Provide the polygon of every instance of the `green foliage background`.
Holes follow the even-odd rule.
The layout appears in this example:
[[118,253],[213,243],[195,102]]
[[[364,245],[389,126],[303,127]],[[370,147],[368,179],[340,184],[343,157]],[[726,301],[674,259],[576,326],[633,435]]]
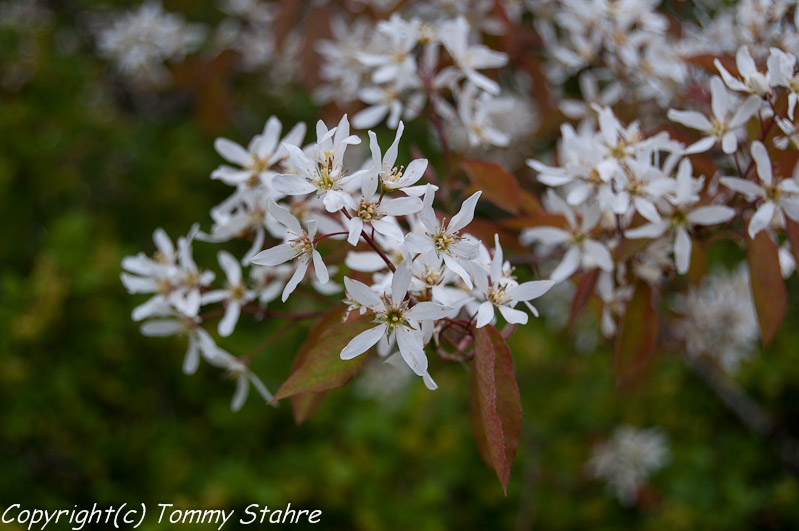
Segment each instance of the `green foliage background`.
[[[179,340],[143,338],[129,316],[138,300],[126,294],[119,281],[121,257],[152,248],[151,231],[161,225],[173,236],[184,234],[195,219],[208,226],[207,210],[228,192],[208,175],[220,162],[211,145],[217,134],[244,141],[257,132],[271,113],[288,123],[316,120],[318,112],[297,87],[267,97],[252,78],[227,82],[231,112],[217,115],[211,127],[198,121],[199,99],[176,91],[151,106],[134,101],[95,54],[89,36],[75,29],[73,15],[93,2],[58,2],[56,26],[33,36],[5,27],[0,34],[0,64],[6,69],[22,60],[21,41],[34,43],[36,58],[22,87],[0,89],[0,457],[0,508],[18,502],[30,507],[64,508],[127,503],[171,503],[185,507],[299,506],[324,510],[322,529],[396,529],[584,529],[787,529],[799,527],[799,481],[784,470],[769,443],[752,435],[674,358],[663,357],[640,389],[622,395],[615,390],[610,351],[606,347],[591,355],[576,353],[569,333],[552,334],[541,320],[519,330],[512,340],[524,409],[524,434],[506,498],[491,470],[481,462],[469,431],[466,369],[432,361],[440,389],[430,393],[414,380],[407,391],[385,401],[364,397],[349,387],[329,394],[319,411],[305,425],[295,426],[288,407],[266,408],[253,397],[238,415],[228,409],[234,385],[206,366],[189,378],[180,369],[184,346]],[[672,462],[654,477],[640,506],[625,509],[582,472],[592,446],[622,423],[662,427],[670,439]],[[744,367],[738,379],[746,390],[799,436],[799,334],[794,303],[774,346]],[[296,324],[254,360],[253,369],[275,390],[287,375],[291,361],[311,323]],[[233,352],[243,354],[287,324],[244,319],[235,337],[225,344]],[[215,20],[216,10],[189,2],[172,2],[167,8],[186,10],[197,20]],[[214,247],[197,244],[199,259],[213,265]],[[795,278],[788,284],[794,301],[798,293]],[[159,529],[150,517],[142,529]]]

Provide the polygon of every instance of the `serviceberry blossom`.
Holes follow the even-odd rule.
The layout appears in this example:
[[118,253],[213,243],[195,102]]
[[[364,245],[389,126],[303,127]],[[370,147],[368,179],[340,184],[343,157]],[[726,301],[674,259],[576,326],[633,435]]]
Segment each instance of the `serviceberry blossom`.
[[447,268],[460,277],[469,289],[474,288],[465,262],[477,256],[478,244],[467,236],[459,233],[473,220],[476,203],[482,193],[479,191],[474,193],[463,203],[458,213],[450,219],[448,223],[438,221],[432,206],[434,192],[429,188],[424,197],[424,204],[419,215],[425,229],[424,234],[411,233],[406,236],[406,242],[410,250],[421,254],[428,253],[435,254],[438,259],[443,261]]
[[656,428],[642,429],[623,424],[614,431],[611,439],[595,447],[590,460],[586,466],[588,472],[592,477],[604,480],[620,502],[625,505],[631,505],[636,501],[639,491],[651,474],[665,465],[669,458],[666,436]]
[[599,241],[591,238],[590,234],[600,221],[601,213],[597,205],[584,205],[580,207],[576,211],[554,192],[550,191],[546,197],[551,212],[563,215],[568,226],[566,229],[548,226],[543,226],[526,229],[521,233],[520,240],[523,244],[528,245],[537,242],[549,247],[565,245],[567,249],[560,263],[550,275],[550,279],[556,282],[562,281],[569,277],[580,268],[587,269],[598,267],[606,271],[613,271],[614,263],[609,250],[606,245]]
[[735,214],[735,209],[722,205],[714,205],[700,206],[696,204],[700,198],[697,192],[701,188],[703,179],[694,180],[691,174],[692,168],[689,159],[683,159],[680,163],[676,178],[676,188],[673,196],[667,196],[668,202],[662,204],[662,210],[666,216],[659,222],[646,224],[627,230],[624,235],[628,238],[658,238],[671,229],[674,236],[674,256],[678,274],[683,274],[687,272],[690,264],[691,250],[691,240],[690,231],[693,225],[711,226],[729,221]]
[[221,336],[226,337],[231,335],[239,318],[242,305],[247,303],[255,297],[255,292],[248,289],[242,280],[242,273],[240,263],[231,254],[221,250],[218,254],[218,261],[227,278],[227,285],[225,290],[214,290],[204,293],[201,298],[201,304],[224,302],[225,306],[225,313],[218,326],[218,331]]
[[761,101],[759,96],[751,95],[741,104],[736,103],[732,96],[727,91],[720,77],[714,76],[710,82],[712,117],[708,118],[696,111],[680,111],[672,109],[668,110],[668,118],[685,126],[703,132],[706,136],[685,149],[684,154],[704,153],[720,141],[724,153],[733,154],[738,149],[738,137],[743,127],[760,107]]
[[138,9],[118,16],[110,26],[100,31],[97,40],[100,55],[112,59],[118,70],[138,83],[156,85],[163,84],[170,76],[164,64],[167,61],[182,59],[185,55],[198,49],[207,31],[199,24],[187,24],[181,15],[165,12],[160,2],[150,1],[140,5]]
[[753,94],[760,96],[766,96],[770,94],[772,89],[766,74],[760,72],[757,68],[755,62],[750,53],[748,47],[744,45],[739,48],[736,54],[736,65],[742,80],[740,80],[730,74],[724,67],[718,59],[714,59],[714,63],[725,83],[731,90]]
[[480,304],[476,316],[476,326],[480,328],[490,323],[494,318],[496,308],[509,323],[520,324],[526,324],[528,320],[527,314],[514,308],[519,302],[523,302],[535,317],[539,313],[529,301],[545,294],[556,283],[552,280],[534,281],[519,283],[505,275],[503,271],[503,252],[497,235],[495,235],[495,249],[488,276],[480,274],[475,275],[475,283],[481,295],[485,297],[485,301]]
[[749,222],[748,231],[750,237],[754,238],[760,231],[769,227],[775,215],[783,213],[795,221],[799,221],[799,184],[795,178],[785,178],[774,183],[771,161],[766,148],[762,142],[754,141],[751,146],[751,154],[754,161],[761,184],[759,185],[751,181],[735,177],[722,177],[721,182],[724,186],[751,198],[760,198],[762,202],[753,215]]
[[296,173],[281,174],[274,177],[273,185],[276,190],[287,195],[303,195],[315,192],[323,201],[328,212],[337,212],[345,205],[355,209],[354,202],[350,194],[341,188],[353,179],[357,180],[358,174],[347,174],[343,159],[347,146],[361,143],[360,138],[350,134],[349,123],[345,114],[337,126],[329,130],[321,119],[317,124],[317,142],[310,154],[306,154],[303,150],[296,146],[284,143],[283,147],[288,153],[290,159],[291,167]]
[[424,338],[422,328],[422,321],[430,321],[446,317],[451,308],[435,302],[424,301],[410,305],[411,301],[406,299],[412,278],[411,267],[407,261],[403,261],[393,274],[390,294],[382,296],[361,282],[345,277],[344,281],[351,306],[374,312],[377,326],[358,335],[349,342],[341,352],[341,358],[345,360],[354,358],[378,343],[381,339],[396,340],[401,356],[416,375],[422,376],[427,387],[434,390],[437,386],[428,373],[428,361],[424,351]]
[[309,220],[304,230],[298,219],[288,210],[278,205],[272,200],[269,200],[268,212],[281,224],[286,228],[286,242],[258,253],[250,260],[253,264],[265,266],[277,266],[291,261],[296,264],[294,273],[285,286],[281,297],[284,302],[305,276],[309,264],[313,263],[315,275],[318,281],[323,284],[327,283],[329,279],[328,271],[316,246],[315,238],[318,224],[317,220]]

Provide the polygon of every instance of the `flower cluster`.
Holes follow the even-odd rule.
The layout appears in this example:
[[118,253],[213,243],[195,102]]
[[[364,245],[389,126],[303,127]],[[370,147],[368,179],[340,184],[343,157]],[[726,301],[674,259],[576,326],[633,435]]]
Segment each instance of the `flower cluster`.
[[626,424],[615,429],[611,439],[595,447],[592,456],[586,466],[588,472],[592,477],[606,481],[608,488],[612,490],[621,503],[629,505],[635,502],[640,489],[651,474],[665,465],[669,458],[669,454],[666,437],[656,428],[640,429]]
[[[342,360],[358,356],[376,344],[382,357],[395,352],[432,389],[437,388],[427,369],[426,345],[450,340],[453,329],[465,334],[472,324],[478,328],[496,321],[495,310],[509,323],[527,323],[527,313],[515,307],[521,303],[537,316],[531,301],[547,292],[553,281],[518,282],[496,236],[492,251],[467,231],[481,192],[469,196],[451,219],[439,219],[433,207],[437,186],[420,183],[429,163],[417,157],[406,166],[396,164],[404,125],[400,121],[393,143],[383,151],[374,132],[368,132],[371,157],[354,167],[346,158],[348,147],[361,143],[361,137],[351,134],[346,114],[332,129],[321,121],[316,124],[316,141],[303,147],[305,125],[298,125],[281,138],[282,124],[273,116],[246,147],[221,137],[214,143],[219,154],[229,162],[214,170],[211,176],[234,188],[232,194],[209,212],[213,222],[210,232],[200,232],[197,227],[175,247],[163,231],[156,231],[154,238],[158,251],[154,259],[143,255],[125,259],[122,281],[132,293],[153,293],[152,298],[134,310],[133,319],[145,321],[141,330],[148,335],[186,334],[190,340],[184,368],[188,374],[196,370],[200,355],[214,365],[239,363],[242,372],[267,396],[264,386],[246,370],[245,362],[222,353],[202,324],[211,316],[222,315],[216,330],[221,337],[232,335],[242,311],[268,316],[267,305],[280,296],[283,303],[305,281],[323,296],[340,292],[342,286],[332,279],[344,265],[353,276],[342,276],[349,310],[368,315],[376,326],[354,337],[341,351]],[[251,247],[240,260],[221,250],[217,258],[227,280],[223,288],[213,289],[214,273],[199,268],[192,258],[192,243],[196,240],[219,243],[242,238],[251,240]],[[335,241],[350,248],[343,263],[327,265],[320,249]],[[201,309],[214,304],[221,305],[220,311]],[[250,268],[246,281],[242,266]]]
[[160,2],[152,1],[141,5],[137,10],[121,14],[107,27],[99,31],[97,44],[99,52],[102,56],[112,59],[120,73],[140,85],[161,85],[170,77],[168,71],[164,65],[165,61],[180,60],[187,54],[196,50],[202,43],[205,37],[206,31],[201,25],[186,23],[181,15],[165,12]]

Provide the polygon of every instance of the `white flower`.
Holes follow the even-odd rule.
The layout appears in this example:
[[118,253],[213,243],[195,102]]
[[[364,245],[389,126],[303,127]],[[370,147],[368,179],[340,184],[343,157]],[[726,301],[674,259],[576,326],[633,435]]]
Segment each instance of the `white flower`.
[[723,78],[725,83],[731,90],[764,96],[771,92],[771,88],[767,76],[758,71],[755,63],[746,45],[743,45],[738,48],[736,55],[736,65],[743,82],[733,76],[726,70],[718,59],[714,59],[714,64]]
[[730,220],[735,214],[735,210],[729,207],[721,205],[695,206],[699,198],[695,193],[696,184],[691,175],[692,169],[689,159],[683,159],[679,167],[676,179],[676,192],[672,201],[674,206],[668,205],[663,207],[667,216],[659,222],[650,223],[625,231],[625,236],[632,239],[641,238],[658,238],[671,228],[674,232],[674,255],[678,273],[685,274],[688,270],[690,264],[691,248],[691,238],[689,234],[692,225],[713,225]]
[[504,66],[507,62],[507,55],[493,50],[482,44],[469,44],[470,26],[464,17],[460,16],[455,19],[441,24],[439,35],[442,43],[452,58],[458,68],[466,77],[472,83],[479,88],[494,95],[499,94],[499,84],[477,71],[478,69],[497,68]]
[[378,23],[377,28],[378,37],[374,41],[382,45],[384,49],[371,52],[364,51],[357,54],[359,61],[370,68],[374,68],[372,75],[372,81],[377,84],[398,81],[405,77],[415,77],[417,67],[412,52],[418,42],[420,21],[416,18],[409,21],[403,20],[399,14],[394,13],[388,21],[382,21]]
[[752,239],[758,233],[769,226],[775,213],[782,212],[793,220],[799,221],[799,185],[794,178],[786,178],[774,184],[770,158],[764,145],[758,141],[754,141],[751,146],[751,153],[754,160],[761,184],[758,185],[751,181],[734,177],[721,177],[720,182],[725,186],[744,195],[764,199],[752,217],[749,223],[748,232]]
[[229,185],[254,184],[269,184],[269,177],[276,174],[275,167],[287,157],[285,145],[299,146],[305,135],[306,128],[304,123],[300,123],[294,126],[288,134],[280,142],[280,136],[282,125],[276,117],[271,116],[266,123],[262,134],[256,135],[251,141],[246,149],[234,142],[225,138],[217,138],[213,146],[218,153],[228,161],[241,167],[239,168],[222,165],[211,174],[212,179],[219,179]]
[[483,92],[478,93],[475,85],[468,82],[458,96],[458,115],[467,134],[469,143],[472,147],[486,144],[501,147],[507,147],[511,140],[511,135],[500,130],[495,126],[490,104],[494,99],[490,94]]
[[218,260],[227,278],[227,289],[210,291],[203,294],[201,298],[201,304],[206,304],[225,301],[225,313],[218,326],[218,331],[221,336],[226,337],[232,334],[238,320],[242,306],[254,298],[255,293],[247,288],[242,281],[242,272],[238,260],[225,251],[219,251]]
[[761,104],[761,99],[757,96],[749,96],[740,106],[736,106],[732,101],[720,77],[715,76],[710,80],[711,104],[713,115],[710,119],[695,111],[680,111],[669,108],[668,119],[700,131],[708,135],[685,149],[684,154],[691,154],[704,152],[711,148],[717,141],[721,141],[723,151],[728,154],[735,153],[738,144],[737,132],[757,111]]
[[658,430],[653,428],[647,429],[640,429],[624,424],[615,430],[610,440],[595,447],[590,460],[587,464],[588,472],[595,478],[605,480],[622,504],[629,505],[635,501],[640,488],[654,471],[664,466],[669,457],[666,437]]
[[[419,211],[422,207],[422,201],[416,197],[386,198],[382,194],[376,198],[378,182],[390,182],[394,185],[401,183],[414,184],[422,174],[427,163],[425,159],[414,160],[409,166],[408,173],[418,173],[418,176],[410,175],[403,178],[401,169],[393,167],[397,154],[397,146],[402,130],[400,126],[394,143],[381,162],[380,151],[375,134],[369,130],[370,144],[372,155],[372,166],[362,176],[362,196],[357,207],[345,222],[349,230],[348,243],[356,246],[365,225],[370,225],[377,232],[400,243],[404,242],[404,236],[400,227],[386,216],[405,216]],[[384,191],[388,187],[383,184]]]
[[372,166],[363,175],[362,189],[365,196],[369,193],[374,194],[377,189],[378,181],[384,190],[401,190],[412,186],[420,180],[429,165],[427,159],[415,159],[405,168],[396,166],[399,143],[404,130],[404,124],[399,122],[394,141],[381,159],[381,151],[374,133],[369,132],[372,161]]
[[768,78],[771,85],[784,87],[788,89],[788,115],[792,121],[794,117],[794,112],[799,92],[799,74],[795,74],[796,64],[796,57],[776,48],[771,48],[768,60]]
[[248,395],[250,385],[253,386],[267,403],[273,400],[273,396],[262,382],[248,367],[246,361],[235,357],[221,348],[217,347],[212,354],[206,359],[210,364],[228,371],[230,375],[236,379],[236,388],[231,403],[231,410],[235,412],[241,409]]
[[206,359],[215,354],[217,347],[208,332],[197,324],[200,319],[181,316],[164,319],[155,319],[144,322],[140,329],[142,335],[153,337],[165,337],[175,335],[182,335],[188,337],[188,346],[183,363],[183,370],[186,375],[195,373],[199,365],[201,355]]
[[358,178],[359,174],[347,175],[343,165],[343,159],[346,148],[350,145],[360,144],[360,140],[357,136],[349,134],[349,123],[345,114],[337,126],[329,130],[321,120],[317,124],[317,143],[314,147],[314,152],[311,158],[298,147],[290,144],[283,144],[283,148],[288,152],[291,165],[297,174],[281,174],[274,177],[273,185],[276,190],[287,195],[302,195],[314,192],[321,197],[328,212],[337,212],[344,206],[355,207],[350,194],[343,191],[341,187],[351,180]]
[[508,323],[521,324],[526,324],[528,320],[527,314],[513,307],[519,302],[524,302],[528,307],[533,315],[538,316],[538,311],[528,302],[545,294],[556,283],[551,280],[525,282],[521,284],[510,282],[503,273],[503,253],[499,241],[498,235],[495,235],[495,249],[490,271],[488,282],[485,275],[475,275],[475,282],[485,298],[485,302],[480,305],[476,315],[476,327],[480,328],[491,322],[494,318],[494,308],[496,307]]
[[734,372],[742,361],[751,357],[756,350],[756,342],[759,335],[759,327],[755,310],[752,300],[748,269],[744,263],[734,271],[715,271],[704,278],[700,289],[692,288],[687,295],[678,297],[675,302],[675,310],[684,317],[674,322],[675,335],[685,341],[686,351],[689,356],[695,357],[706,356],[714,360],[723,369],[728,372]]
[[523,230],[520,236],[520,242],[526,245],[537,242],[547,245],[567,245],[567,250],[561,262],[550,275],[550,279],[558,283],[569,277],[582,266],[586,268],[597,267],[606,271],[612,271],[614,267],[613,259],[606,245],[589,237],[590,232],[599,222],[601,214],[597,206],[588,204],[581,206],[578,210],[581,216],[579,225],[575,211],[558,196],[552,190],[546,195],[551,210],[564,215],[568,225],[568,229],[546,226],[535,227]]
[[464,261],[477,257],[478,245],[459,233],[472,221],[476,204],[482,192],[476,192],[464,201],[459,211],[445,226],[443,221],[439,224],[432,206],[434,192],[429,188],[425,195],[423,207],[419,215],[426,230],[423,236],[419,234],[409,233],[406,237],[406,243],[411,251],[419,253],[434,253],[438,258],[443,260],[447,268],[460,277],[470,290],[474,287],[469,276],[463,265]]
[[412,306],[405,300],[412,276],[409,260],[401,263],[394,274],[391,286],[391,293],[381,298],[373,289],[358,281],[345,277],[344,281],[349,299],[355,303],[374,312],[377,326],[359,334],[346,345],[340,355],[343,360],[351,359],[365,352],[383,338],[396,339],[401,356],[412,370],[418,375],[423,377],[426,385],[433,390],[436,386],[428,373],[428,361],[424,351],[424,342],[421,321],[444,318],[452,308],[433,302],[419,302]]
[[278,205],[270,198],[268,212],[287,228],[286,242],[261,252],[254,256],[250,261],[254,264],[268,266],[276,266],[286,262],[296,260],[296,270],[284,289],[281,297],[284,302],[304,277],[309,264],[313,262],[315,274],[319,282],[323,284],[327,283],[329,279],[329,274],[320,254],[316,249],[315,237],[317,229],[317,223],[314,219],[306,222],[307,230],[303,229],[296,217],[291,214],[288,210]]
[[102,31],[98,37],[98,46],[100,55],[111,58],[120,72],[138,82],[155,85],[164,83],[169,77],[168,71],[164,66],[164,61],[181,59],[188,53],[197,49],[205,36],[206,31],[202,26],[195,24],[186,24],[182,16],[164,11],[160,2],[150,1],[141,4],[136,11],[125,13],[117,18],[110,27]]

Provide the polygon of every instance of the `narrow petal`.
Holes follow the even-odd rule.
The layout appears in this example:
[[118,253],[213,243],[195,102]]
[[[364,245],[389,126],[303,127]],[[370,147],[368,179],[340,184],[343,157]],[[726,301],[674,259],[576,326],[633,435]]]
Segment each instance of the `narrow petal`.
[[329,281],[329,274],[327,268],[322,259],[321,255],[318,251],[314,250],[312,253],[312,259],[315,273],[317,278],[320,283],[325,284]]
[[217,138],[214,143],[215,150],[224,158],[230,162],[243,167],[249,166],[252,162],[252,158],[248,151],[238,144],[225,138]]
[[409,260],[404,260],[396,269],[393,275],[391,289],[393,303],[397,304],[405,298],[412,279],[412,274]]
[[225,313],[218,326],[218,331],[221,337],[227,337],[231,335],[234,330],[240,315],[240,305],[236,302],[229,302],[226,306]]
[[528,301],[539,297],[548,292],[555,283],[553,280],[542,280],[540,281],[528,281],[511,288],[508,293],[512,300],[517,301]]
[[247,398],[249,390],[249,381],[245,373],[242,372],[237,376],[236,387],[231,403],[231,410],[235,412],[239,411],[243,406]]
[[441,319],[449,315],[449,313],[454,309],[451,307],[442,305],[438,303],[425,301],[416,304],[406,312],[407,316],[411,319],[418,320],[434,320]]
[[759,141],[753,141],[751,147],[751,153],[756,165],[757,171],[762,183],[767,186],[771,185],[773,181],[771,162],[767,151],[764,145]]
[[292,259],[295,255],[295,250],[290,244],[284,243],[258,253],[251,259],[251,263],[258,265],[269,266],[274,266],[282,264]]
[[292,276],[289,280],[284,288],[281,299],[284,303],[292,292],[295,290],[297,286],[304,277],[307,271],[308,264],[305,262],[300,262],[297,264],[297,268]]
[[459,211],[450,221],[448,225],[448,231],[451,233],[457,232],[466,226],[473,220],[476,204],[482,192],[478,191],[464,201]]
[[727,222],[735,216],[735,209],[721,205],[712,205],[710,206],[698,207],[687,215],[688,220],[693,224],[702,225],[712,225]]
[[279,205],[273,200],[270,198],[267,204],[267,212],[271,215],[280,223],[289,229],[289,231],[296,235],[301,235],[303,231],[299,222],[295,216],[287,209]]
[[762,230],[768,227],[773,217],[776,205],[772,202],[769,201],[762,204],[751,218],[748,229],[748,233],[752,239]]
[[691,240],[687,231],[684,228],[680,227],[676,230],[674,249],[674,254],[677,271],[680,274],[685,274],[688,270],[690,265],[691,249]]
[[734,177],[723,177],[719,180],[721,184],[732,190],[748,196],[762,197],[765,195],[764,191],[761,187],[750,181]]
[[226,275],[228,283],[232,285],[236,285],[240,283],[242,277],[241,272],[241,268],[237,259],[236,259],[229,253],[225,251],[219,251],[218,258],[219,263]]
[[387,329],[386,324],[381,324],[376,327],[365,331],[354,337],[344,348],[339,355],[342,360],[350,360],[366,351],[377,343],[380,339],[384,337]]
[[566,252],[561,262],[551,274],[550,279],[556,282],[560,282],[568,278],[579,268],[581,255],[580,250],[576,247],[570,247]]
[[396,333],[397,343],[402,357],[415,374],[422,376],[428,371],[428,361],[424,351],[424,347],[420,331],[415,331],[401,326],[397,328]]
[[517,324],[526,324],[528,321],[528,315],[523,311],[514,309],[504,305],[500,305],[498,308],[499,311],[508,323]]
[[481,328],[486,325],[490,323],[494,318],[494,307],[492,303],[488,301],[484,301],[486,302],[481,303],[478,309],[476,316],[476,327]]
[[350,297],[360,304],[377,312],[384,309],[384,305],[377,293],[371,288],[359,281],[345,277],[344,278],[344,282],[346,290]]

